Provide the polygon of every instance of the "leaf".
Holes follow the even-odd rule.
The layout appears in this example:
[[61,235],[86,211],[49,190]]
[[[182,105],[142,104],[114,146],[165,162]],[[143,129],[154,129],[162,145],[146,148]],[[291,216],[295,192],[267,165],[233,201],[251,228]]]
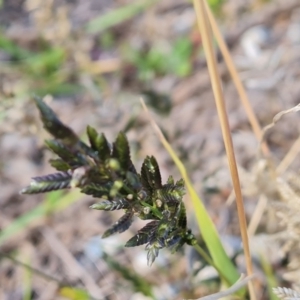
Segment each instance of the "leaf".
[[45,140],[45,143],[48,148],[57,155],[63,160],[66,161],[70,161],[75,159],[75,157],[68,148],[60,142],[56,140]]
[[140,181],[140,179],[138,175],[132,172],[128,171],[126,173],[126,181],[130,187],[131,187],[136,190],[140,190],[142,187]]
[[96,141],[98,134],[96,130],[92,127],[89,124],[87,127],[87,133],[89,140],[91,146],[93,150],[97,151],[97,146]]
[[124,215],[109,229],[103,234],[102,238],[106,238],[116,233],[121,233],[125,231],[129,228],[132,223],[133,219],[133,211],[129,211],[131,212],[128,212]]
[[175,185],[178,187],[180,187],[184,189],[185,187],[185,182],[183,178],[179,180],[178,180]]
[[109,211],[117,210],[129,208],[130,205],[128,201],[124,199],[118,199],[112,201],[104,200],[98,203],[93,204],[90,208],[98,210],[102,210]]
[[75,146],[74,149],[82,155],[86,155],[91,157],[92,158],[97,158],[97,156],[94,150],[87,145],[83,142],[79,140]]
[[10,55],[12,60],[23,60],[27,57],[34,55],[32,52],[30,52],[19,46],[10,39],[6,37],[4,32],[1,31],[0,34],[0,49],[4,51]]
[[186,211],[184,203],[181,203],[180,208],[180,212],[178,222],[178,226],[183,229],[186,230],[187,228],[187,222]]
[[54,140],[46,140],[45,143],[47,147],[57,155],[64,161],[70,165],[72,167],[78,167],[87,164],[86,160],[81,156],[78,153],[77,155],[73,154],[72,150],[68,148],[62,143],[60,141]]
[[78,138],[76,134],[68,127],[63,124],[58,118],[52,109],[44,103],[44,101],[37,97],[34,98],[34,99],[38,108],[40,112],[41,118],[45,129],[56,138],[59,139],[63,140],[65,144],[72,145],[76,144],[79,139]]
[[111,150],[108,142],[104,134],[103,133],[99,134],[97,132],[93,127],[89,126],[87,128],[87,133],[92,149],[98,153],[98,156],[101,161],[105,161],[106,159],[110,158]]
[[161,189],[156,190],[156,195],[158,198],[164,200],[162,201],[166,203],[169,205],[173,205],[178,204],[178,202],[182,201],[182,199],[185,193],[185,189],[184,187],[180,185],[178,187],[177,183],[174,185],[165,184]]
[[111,27],[119,24],[133,17],[155,3],[158,0],[148,0],[140,1],[140,0],[118,8],[116,8],[103,15],[99,16],[92,20],[87,24],[87,31],[90,33],[98,33],[107,29]]
[[50,78],[51,81],[51,75],[58,71],[60,67],[64,61],[66,57],[66,50],[61,47],[52,47],[40,52],[36,53],[27,57],[23,62],[26,66],[28,71],[32,77],[36,78],[45,76],[45,78]]
[[123,171],[127,171],[128,169],[131,164],[130,151],[128,141],[125,134],[122,132],[120,132],[117,137],[116,141],[113,144],[113,146],[112,157],[116,158],[120,164],[121,168]]
[[56,173],[44,176],[31,178],[33,179],[32,180],[29,186],[21,190],[22,195],[23,194],[31,194],[42,193],[57,190],[68,188],[70,187],[70,183],[72,178],[72,175],[68,172],[59,172],[61,173]]
[[174,185],[174,180],[173,176],[169,175],[171,176],[168,177],[167,184],[172,185]]
[[156,230],[159,224],[159,220],[155,220],[148,223],[148,224],[138,231],[138,233],[130,239],[129,239],[125,245],[125,247],[132,247],[139,246],[148,242],[149,242],[149,239],[153,234]]
[[81,192],[87,194],[87,195],[91,195],[94,197],[99,198],[103,198],[103,196],[105,196],[109,198],[109,194],[112,186],[112,183],[103,184],[103,185],[98,184],[94,183],[89,183],[88,185],[84,186],[81,190]]
[[67,163],[61,159],[60,158],[58,159],[50,159],[49,161],[50,165],[56,169],[56,170],[61,171],[67,171],[72,168],[71,167],[68,163]]
[[[267,257],[261,253],[260,256],[260,264],[265,274],[266,281],[268,293],[269,294],[268,298],[271,300],[277,300],[279,295],[274,295],[273,290],[274,287],[278,286],[278,283],[276,277],[276,273],[271,264],[268,258],[269,257]],[[282,298],[285,299],[293,299],[291,298]],[[299,297],[300,295],[300,294],[298,295]]]
[[155,157],[151,156],[152,157],[147,156],[143,163],[141,171],[141,176],[142,182],[145,188],[149,190],[153,190],[160,189],[162,186],[161,181],[161,177],[159,167]]
[[147,244],[145,249],[148,251],[147,256],[147,262],[148,266],[151,266],[155,260],[159,253],[160,246],[155,244]]
[[70,300],[89,300],[91,299],[89,295],[85,290],[77,288],[69,287],[61,287],[59,290],[59,294],[64,297]]
[[145,161],[149,157],[147,156],[142,165],[141,170],[140,177],[142,185],[146,191],[152,192],[152,188],[149,182],[148,177],[148,172]]
[[148,179],[150,180],[150,184],[151,184],[153,188],[157,189],[162,187],[161,180],[161,176],[158,164],[154,156],[150,156],[150,161],[147,161],[148,173]]
[[154,90],[146,90],[142,91],[142,93],[143,97],[144,96],[148,106],[150,106],[158,113],[164,115],[168,115],[170,112],[172,108],[172,102],[170,96],[165,94],[161,94]]

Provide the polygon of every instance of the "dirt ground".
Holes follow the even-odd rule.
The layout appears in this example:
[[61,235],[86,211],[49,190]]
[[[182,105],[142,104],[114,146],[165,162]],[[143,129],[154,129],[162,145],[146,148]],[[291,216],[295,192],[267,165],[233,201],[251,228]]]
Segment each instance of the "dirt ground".
[[[154,155],[158,160],[164,182],[171,173],[176,178],[180,178],[178,170],[154,133],[139,100],[141,93],[149,91],[156,95],[146,99],[153,116],[184,163],[197,191],[204,201],[219,231],[225,246],[231,254],[237,254],[241,246],[235,203],[228,204],[232,187],[219,123],[204,56],[201,50],[201,38],[198,33],[192,3],[180,0],[163,0],[149,6],[147,10],[111,29],[115,38],[113,47],[108,50],[96,47],[97,34],[84,34],[83,25],[97,16],[126,4],[131,1],[45,1],[51,11],[66,11],[73,40],[68,47],[82,47],[78,51],[87,47],[93,60],[112,59],[118,66],[102,75],[74,67],[70,61],[66,66],[77,72],[73,77],[68,73],[68,80],[77,82],[84,89],[70,95],[46,96],[46,100],[57,113],[62,121],[83,137],[88,124],[105,133],[111,142],[120,130],[126,128],[134,163],[139,169],[146,155]],[[29,178],[53,172],[47,161],[53,156],[42,143],[47,137],[29,93],[16,96],[15,91],[24,83],[34,87],[34,80],[25,78],[27,69],[10,67],[10,58],[0,44],[0,63],[4,69],[0,74],[0,184],[1,188],[0,207],[0,243],[1,251],[55,278],[58,282],[33,272],[4,257],[0,258],[0,299],[14,300],[25,299],[66,299],[58,293],[59,282],[66,282],[72,286],[84,289],[99,299],[147,299],[103,259],[103,252],[108,253],[120,264],[131,268],[154,287],[155,299],[168,299],[197,298],[215,292],[217,285],[210,267],[192,277],[198,259],[190,248],[172,255],[164,250],[150,269],[147,265],[144,247],[125,249],[123,245],[142,223],[136,221],[128,232],[101,241],[101,235],[118,217],[119,213],[105,213],[90,210],[89,206],[95,202],[91,197],[74,193],[66,199],[69,193],[49,195],[20,195],[19,191],[30,182]],[[228,1],[224,2],[217,17],[261,128],[270,124],[277,113],[292,108],[300,102],[300,1]],[[262,193],[258,191],[260,187],[265,191],[268,181],[257,141],[224,62],[218,54],[220,71],[235,151],[240,171],[247,218],[250,223]],[[270,205],[279,198],[264,192],[268,197],[267,208],[259,220],[257,229],[251,240],[256,272],[259,278],[257,288],[259,299],[270,299],[266,288],[267,276],[259,258],[262,254],[268,258],[278,285],[289,287],[294,280],[284,274],[290,272],[289,259],[282,247],[283,243],[271,237],[284,230]],[[144,80],[138,78],[138,68],[123,61],[120,54],[124,43],[139,49],[157,48],[170,49],[177,38],[185,35],[192,43],[191,72],[183,78],[171,72],[156,74]],[[28,7],[34,6],[34,1],[3,1],[0,12],[1,34],[28,49],[37,47],[39,37],[50,25],[46,21],[41,34],[36,26],[38,17]],[[265,136],[271,153],[270,160],[274,166],[278,166],[299,136],[299,113],[295,112],[282,117]],[[40,203],[61,201],[63,205],[54,212],[39,212]],[[185,196],[189,226],[198,231],[189,197]],[[298,172],[300,164],[297,157],[282,175],[283,179]],[[246,271],[242,255],[238,255],[237,263],[241,273]],[[49,29],[49,42],[55,46],[55,39]]]

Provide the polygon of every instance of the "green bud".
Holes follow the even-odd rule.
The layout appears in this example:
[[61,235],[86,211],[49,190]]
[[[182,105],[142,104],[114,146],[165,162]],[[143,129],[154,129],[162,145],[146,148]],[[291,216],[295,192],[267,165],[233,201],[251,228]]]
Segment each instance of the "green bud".
[[144,214],[146,214],[146,215],[150,213],[150,208],[148,207],[144,207],[143,210]]
[[118,193],[118,191],[122,188],[123,184],[123,182],[119,180],[116,180],[113,185],[110,191],[110,195],[111,197],[115,197]]
[[108,163],[109,167],[113,170],[117,171],[120,170],[120,164],[118,160],[113,158],[111,158]]
[[96,203],[90,206],[91,209],[100,210],[105,210],[107,206],[107,203]]

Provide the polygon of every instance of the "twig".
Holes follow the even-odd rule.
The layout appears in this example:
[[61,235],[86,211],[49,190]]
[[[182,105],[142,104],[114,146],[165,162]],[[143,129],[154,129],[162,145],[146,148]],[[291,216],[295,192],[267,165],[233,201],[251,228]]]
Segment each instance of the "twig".
[[243,273],[240,278],[236,283],[226,290],[224,291],[207,296],[199,298],[198,300],[216,300],[229,296],[233,294],[246,285],[253,279],[254,279],[255,275],[254,274],[250,276],[244,277]]
[[269,124],[263,128],[263,134],[260,142],[263,143],[264,140],[267,132],[268,131],[273,127],[274,127],[277,122],[286,114],[293,112],[297,112],[300,111],[300,103],[295,106],[289,109],[281,111],[282,112],[277,113],[274,117],[272,121],[273,122]]
[[[215,56],[206,12],[205,5],[203,0],[198,1],[194,0],[194,5],[197,17],[199,27],[207,60],[208,68],[211,78],[212,87],[214,94],[223,136],[226,151],[233,184],[236,196],[236,200],[239,219],[241,234],[243,243],[246,262],[247,274],[250,276],[253,272],[247,232],[247,225],[245,215],[243,200],[234,152],[227,114],[226,112],[225,103],[221,86],[220,78],[218,73],[217,64]],[[248,284],[250,296],[252,300],[256,299],[255,292],[252,284],[250,281]]]
[[277,167],[276,169],[276,173],[279,175],[285,172],[285,171],[294,160],[298,154],[300,149],[300,136],[299,136],[283,159]]
[[261,143],[262,142],[265,137],[266,132],[270,129],[275,126],[275,125],[284,115],[292,112],[296,112],[300,111],[300,103],[295,106],[289,109],[281,111],[282,112],[277,113],[274,117],[272,121],[273,122],[269,124],[263,128],[263,134]]

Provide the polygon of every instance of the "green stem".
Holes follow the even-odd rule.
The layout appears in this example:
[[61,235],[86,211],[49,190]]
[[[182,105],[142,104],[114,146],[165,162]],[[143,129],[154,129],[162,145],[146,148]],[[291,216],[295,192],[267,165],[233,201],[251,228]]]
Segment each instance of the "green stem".
[[149,207],[155,216],[156,216],[160,219],[162,219],[163,215],[162,214],[158,209],[147,203],[143,201],[140,202],[143,206],[148,207]]
[[224,282],[226,282],[230,287],[230,282],[227,280],[225,275],[224,275],[222,270],[215,264],[211,258],[205,251],[198,243],[195,238],[195,240],[192,243],[192,247],[194,247],[194,248],[207,263],[215,268],[219,274],[219,275]]

